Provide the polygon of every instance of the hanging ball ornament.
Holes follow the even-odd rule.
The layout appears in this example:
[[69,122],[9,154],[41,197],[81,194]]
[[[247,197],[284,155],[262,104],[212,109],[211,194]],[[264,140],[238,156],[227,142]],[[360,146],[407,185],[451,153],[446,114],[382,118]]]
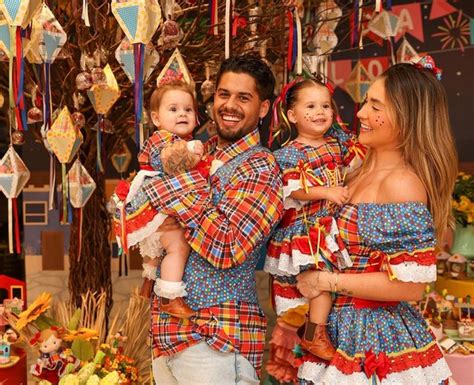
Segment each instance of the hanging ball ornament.
[[75,111],[71,116],[75,126],[78,129],[80,129],[84,127],[86,122],[85,116],[80,112],[79,111]]
[[182,32],[177,22],[169,19],[164,22],[163,27],[162,34],[161,36],[165,47],[168,49],[176,48],[182,36]]
[[93,68],[91,73],[92,79],[92,83],[95,85],[101,85],[106,84],[106,76],[103,69],[100,67],[96,67],[94,68]]
[[23,131],[15,130],[14,130],[11,135],[11,140],[13,145],[22,145],[25,143],[25,139]]
[[204,103],[205,102],[212,97],[215,91],[215,84],[213,81],[209,80],[205,80],[202,84],[201,87],[201,92],[203,99]]
[[93,84],[92,77],[93,76],[89,73],[84,71],[84,72],[79,73],[76,77],[76,88],[79,90],[87,90],[91,88]]
[[39,122],[43,121],[43,113],[39,108],[35,106],[28,110],[27,115],[27,123],[30,124]]

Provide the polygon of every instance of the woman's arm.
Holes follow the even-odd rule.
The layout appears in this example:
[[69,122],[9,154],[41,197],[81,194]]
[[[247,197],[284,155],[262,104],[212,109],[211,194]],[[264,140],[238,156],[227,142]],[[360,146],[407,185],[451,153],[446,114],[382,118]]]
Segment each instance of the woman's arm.
[[336,292],[344,295],[363,299],[381,301],[416,301],[422,298],[426,283],[404,282],[395,279],[391,281],[386,272],[380,272],[353,274],[343,274],[320,271],[307,271],[298,275],[297,280],[297,287],[301,294],[307,298],[314,298],[322,291]]
[[349,199],[349,193],[347,187],[337,186],[332,187],[318,186],[313,187],[309,187],[307,194],[304,189],[293,191],[290,195],[291,198],[301,201],[328,200],[340,205],[344,204]]

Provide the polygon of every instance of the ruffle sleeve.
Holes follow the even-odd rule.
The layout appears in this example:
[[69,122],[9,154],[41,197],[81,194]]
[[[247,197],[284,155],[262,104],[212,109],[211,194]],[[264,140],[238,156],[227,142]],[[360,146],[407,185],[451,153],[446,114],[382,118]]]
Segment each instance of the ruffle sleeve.
[[[290,144],[274,153],[277,162],[282,171],[283,181],[283,190],[284,208],[287,209],[294,208],[298,209],[302,207],[302,203],[301,202],[290,197],[292,192],[305,188],[303,184],[304,179],[307,187],[318,185],[318,183],[310,180],[313,176],[315,180],[317,178],[312,175],[312,170],[306,170],[309,166],[305,153]],[[302,178],[302,173],[306,173],[305,178]]]
[[327,135],[336,139],[340,145],[342,154],[344,167],[347,167],[347,172],[351,172],[355,170],[361,166],[366,154],[367,148],[360,143],[356,135],[343,127],[337,123],[334,123],[328,131]]
[[377,253],[382,253],[382,269],[388,272],[390,279],[396,279],[407,282],[431,282],[436,280],[436,260],[434,250],[435,243],[433,221],[430,213],[425,205],[420,202],[406,202],[402,203],[376,204],[358,204],[358,225],[359,231],[365,244]]

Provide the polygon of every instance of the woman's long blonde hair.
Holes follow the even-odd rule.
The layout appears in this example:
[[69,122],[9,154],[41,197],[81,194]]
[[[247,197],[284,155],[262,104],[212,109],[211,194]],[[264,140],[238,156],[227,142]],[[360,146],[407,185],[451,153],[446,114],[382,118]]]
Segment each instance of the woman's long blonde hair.
[[457,155],[450,125],[446,93],[443,86],[430,69],[421,68],[411,64],[397,64],[385,71],[381,76],[384,80],[386,99],[392,118],[394,126],[399,128],[400,148],[404,159],[412,168],[421,180],[428,195],[428,207],[433,217],[435,230],[438,240],[447,227],[454,225],[451,206],[451,197],[457,173]]

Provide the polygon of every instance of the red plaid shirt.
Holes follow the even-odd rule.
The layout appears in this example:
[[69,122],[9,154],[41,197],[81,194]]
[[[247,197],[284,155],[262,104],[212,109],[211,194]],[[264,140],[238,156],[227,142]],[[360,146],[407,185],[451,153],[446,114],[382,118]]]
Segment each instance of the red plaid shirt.
[[[175,176],[166,176],[146,187],[145,190],[153,205],[159,210],[177,218],[186,230],[186,237],[191,247],[201,257],[218,269],[230,269],[241,264],[260,242],[269,235],[273,227],[280,219],[283,211],[282,198],[282,184],[279,170],[272,155],[260,151],[257,155],[237,166],[226,186],[219,186],[219,178],[211,177],[212,190],[219,191],[225,187],[222,197],[216,205],[212,204],[211,189],[208,181],[196,171],[191,171]],[[264,316],[258,304],[235,301],[231,301],[200,309],[197,316],[189,320],[176,318],[159,313],[158,300],[154,299],[152,309],[152,332],[154,356],[171,355],[204,340],[213,348],[224,352],[237,351],[248,359],[259,372],[262,362],[266,324]],[[236,142],[222,149],[216,149],[213,154],[215,158],[225,163],[258,144],[260,140],[258,129]]]

